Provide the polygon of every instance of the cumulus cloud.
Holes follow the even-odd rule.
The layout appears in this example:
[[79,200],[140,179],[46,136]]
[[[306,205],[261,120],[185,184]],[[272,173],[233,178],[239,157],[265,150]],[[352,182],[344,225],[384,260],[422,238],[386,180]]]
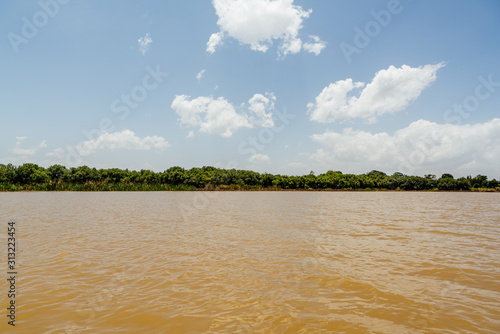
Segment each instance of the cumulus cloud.
[[313,35],[309,36],[311,40],[313,40],[303,44],[303,47],[305,51],[319,55],[324,48],[326,47],[326,42],[321,41],[321,39],[317,36]]
[[341,132],[328,131],[322,134],[315,134],[311,136],[312,140],[320,144],[321,148],[310,156],[313,161],[330,166],[334,169],[342,169],[353,172],[365,172],[375,168],[383,170],[400,171],[409,174],[422,174],[440,171],[454,171],[463,175],[472,174],[477,167],[493,169],[493,173],[499,173],[500,159],[500,119],[496,118],[484,123],[462,125],[440,124],[424,120],[417,121],[391,135],[385,132],[377,133],[371,133],[359,130],[345,129]]
[[272,117],[272,111],[274,107],[275,96],[271,92],[264,95],[256,94],[249,100],[248,113],[244,111],[236,111],[235,107],[223,97],[216,98],[203,96],[192,98],[186,95],[177,95],[172,102],[171,107],[179,117],[181,124],[191,127],[197,127],[200,132],[230,137],[240,128],[245,127],[250,128],[255,126],[268,127],[275,126]]
[[39,150],[44,148],[47,147],[46,141],[45,140],[40,143],[40,144],[33,146],[29,148],[25,148],[21,147],[23,141],[27,139],[27,137],[25,136],[16,136],[17,141],[15,145],[10,151],[12,153],[16,155],[23,156],[32,156],[36,154]]
[[146,53],[149,49],[149,44],[153,42],[148,32],[145,36],[139,38],[138,41],[138,49],[144,56]]
[[112,150],[120,149],[137,150],[145,150],[147,151],[153,149],[161,151],[169,147],[170,145],[163,137],[155,136],[147,136],[143,138],[136,136],[134,132],[130,130],[124,130],[120,132],[103,133],[95,139],[86,141],[79,145],[76,149],[80,155],[85,156],[92,154],[99,150],[107,149]]
[[203,76],[206,71],[204,68],[203,70],[202,70],[196,75],[196,79],[199,81],[201,80]]
[[270,161],[270,160],[269,156],[259,153],[257,153],[253,155],[248,159],[250,162],[257,163],[269,163]]
[[233,105],[221,97],[217,99],[202,96],[192,99],[188,96],[184,95],[177,95],[173,101],[171,107],[180,117],[180,121],[182,124],[194,127],[199,127],[200,131],[210,134],[217,134],[226,137],[231,137],[236,130],[242,127],[252,127],[245,115],[237,113]]
[[309,52],[319,54],[326,44],[316,36],[311,36],[313,41],[304,46],[298,32],[302,29],[303,20],[308,18],[313,10],[305,10],[300,6],[294,5],[292,0],[213,0],[213,4],[217,14],[220,31],[211,35],[207,45],[207,52],[214,53],[218,45],[222,44],[224,38],[230,37],[238,40],[241,44],[248,45],[252,50],[266,52],[272,45],[274,40],[278,42],[279,54],[283,56],[298,53],[303,48]]
[[271,93],[265,95],[260,94],[256,94],[248,101],[249,105],[248,109],[253,112],[254,116],[252,114],[251,118],[254,124],[258,126],[265,127],[273,127],[274,123],[272,117],[272,110],[274,110],[274,101],[276,101],[276,97]]
[[[362,118],[371,123],[375,122],[378,116],[394,113],[403,110],[412,101],[418,98],[421,92],[435,80],[437,71],[444,66],[444,62],[434,65],[427,65],[414,68],[404,65],[399,68],[392,66],[385,70],[381,70],[376,73],[371,83],[355,82],[350,78],[332,83],[328,86],[316,97],[315,102],[307,105],[311,120],[323,123],[329,123],[339,120],[355,118]],[[353,93],[362,88],[358,96]]]

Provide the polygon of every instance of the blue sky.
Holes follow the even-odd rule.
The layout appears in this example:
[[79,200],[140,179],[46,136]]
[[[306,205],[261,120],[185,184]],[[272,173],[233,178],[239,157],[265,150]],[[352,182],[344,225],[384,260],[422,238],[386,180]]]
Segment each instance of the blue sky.
[[363,173],[376,169],[391,174],[397,171],[413,175],[452,173],[456,176],[485,174],[492,178],[500,178],[500,38],[500,3],[494,0],[466,1],[383,1],[331,0],[300,1],[284,0],[101,1],[57,0],[25,1],[0,1],[0,120],[1,124],[0,163],[37,163],[46,167],[57,163],[69,166],[87,165],[92,167],[164,170],[172,166],[193,167],[212,166],[288,174],[322,173],[328,170],[340,170],[346,173]]

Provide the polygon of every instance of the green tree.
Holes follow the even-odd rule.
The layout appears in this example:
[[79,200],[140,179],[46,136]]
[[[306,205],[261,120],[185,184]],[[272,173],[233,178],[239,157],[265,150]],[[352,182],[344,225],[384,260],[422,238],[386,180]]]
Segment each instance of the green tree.
[[422,190],[426,189],[426,184],[427,184],[424,178],[419,177],[415,176],[405,176],[401,185],[400,186],[401,189],[408,190]]
[[18,184],[24,185],[28,185],[46,183],[50,182],[50,178],[44,168],[32,163],[25,163],[17,168],[17,177],[16,179]]
[[471,189],[471,185],[470,180],[463,177],[456,179],[456,185],[455,183],[456,190],[469,190]]
[[310,173],[309,174],[302,177],[303,179],[303,188],[309,188],[316,189],[317,187],[317,179],[315,175]]
[[[143,168],[140,172],[140,179],[142,184],[146,184],[150,185],[157,184],[161,183],[161,176],[153,171],[149,170],[144,170]],[[131,173],[127,171],[129,174]]]
[[69,172],[70,176],[69,177],[72,183],[83,184],[85,184],[89,182],[97,182],[101,180],[101,176],[100,171],[96,170],[95,168],[91,168],[85,165],[75,168],[71,168]]
[[373,178],[367,175],[358,175],[357,178],[359,183],[359,187],[364,189],[365,188],[375,188],[378,180],[377,178]]
[[68,169],[64,166],[56,164],[51,166],[47,169],[47,172],[50,177],[51,181],[56,182],[61,182],[64,178],[65,174],[68,173]]
[[175,185],[183,184],[185,182],[186,178],[186,171],[184,168],[177,166],[170,168],[162,173],[161,180],[162,178],[162,183],[165,183]]
[[440,178],[437,185],[439,190],[457,190],[457,181],[452,178],[448,177],[444,177],[446,178]]
[[283,189],[287,189],[288,185],[288,180],[283,176],[279,174],[278,175],[274,175],[272,183],[274,187]]
[[326,189],[336,189],[341,188],[340,184],[340,179],[344,177],[344,176],[341,172],[337,171],[329,171],[324,174],[320,174],[317,178],[317,184],[319,188]]
[[403,184],[406,176],[403,173],[399,172],[395,172],[394,174],[390,176],[387,180],[387,189],[395,190],[402,187]]
[[474,188],[486,188],[488,185],[487,176],[483,175],[478,175],[471,179],[471,186]]
[[268,173],[264,173],[262,176],[261,181],[261,186],[265,188],[271,187],[273,185],[273,181],[274,177],[273,175]]
[[[365,175],[368,177],[372,184],[371,188],[387,188],[388,186],[388,175],[380,171],[374,170],[373,170]],[[365,181],[361,182],[364,183],[364,182]]]
[[[119,184],[130,175],[128,170],[123,170],[116,168],[113,168],[109,169],[99,170],[100,177],[97,178],[104,182],[110,184]],[[93,181],[93,174],[89,174],[91,175],[91,177],[90,181]]]
[[16,182],[17,172],[17,168],[13,165],[9,163],[10,164],[4,165],[5,164],[0,164],[0,183],[11,184],[17,183]]
[[240,186],[244,184],[242,178],[241,180],[241,176],[236,169],[231,169],[226,171],[224,183],[226,185],[235,185]]

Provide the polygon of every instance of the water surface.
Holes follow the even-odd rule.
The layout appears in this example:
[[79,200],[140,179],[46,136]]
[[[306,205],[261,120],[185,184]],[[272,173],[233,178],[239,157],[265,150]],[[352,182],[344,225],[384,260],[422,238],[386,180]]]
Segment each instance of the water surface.
[[500,193],[342,192],[69,192],[0,193],[1,243],[0,261],[6,263],[6,228],[8,219],[17,221],[18,269],[17,327],[13,330],[6,325],[7,283],[0,284],[1,333],[499,333],[500,327]]

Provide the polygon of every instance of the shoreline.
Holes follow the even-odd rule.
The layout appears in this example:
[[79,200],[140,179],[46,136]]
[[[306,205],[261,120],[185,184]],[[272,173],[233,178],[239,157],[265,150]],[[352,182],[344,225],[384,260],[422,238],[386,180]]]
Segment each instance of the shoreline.
[[500,189],[488,189],[484,188],[465,190],[442,190],[436,189],[416,190],[394,189],[271,189],[267,188],[259,189],[211,189],[207,188],[185,189],[149,189],[144,189],[81,189],[77,190],[73,189],[28,189],[10,190],[0,189],[0,193],[36,192],[118,192],[410,192],[433,193],[500,193]]
[[312,171],[304,176],[263,173],[247,170],[225,169],[210,166],[194,167],[188,170],[178,166],[171,167],[163,172],[156,172],[149,170],[138,171],[114,168],[108,169],[98,169],[85,166],[67,168],[61,165],[53,165],[47,168],[29,162],[19,166],[0,164],[0,192],[5,191],[449,191],[500,192],[500,182],[495,179],[489,180],[486,175],[480,175],[455,178],[451,174],[445,173],[439,178],[433,174],[421,176],[405,175],[399,172],[388,175],[381,171],[373,170],[365,174],[345,174],[340,171],[330,171],[317,175]]

